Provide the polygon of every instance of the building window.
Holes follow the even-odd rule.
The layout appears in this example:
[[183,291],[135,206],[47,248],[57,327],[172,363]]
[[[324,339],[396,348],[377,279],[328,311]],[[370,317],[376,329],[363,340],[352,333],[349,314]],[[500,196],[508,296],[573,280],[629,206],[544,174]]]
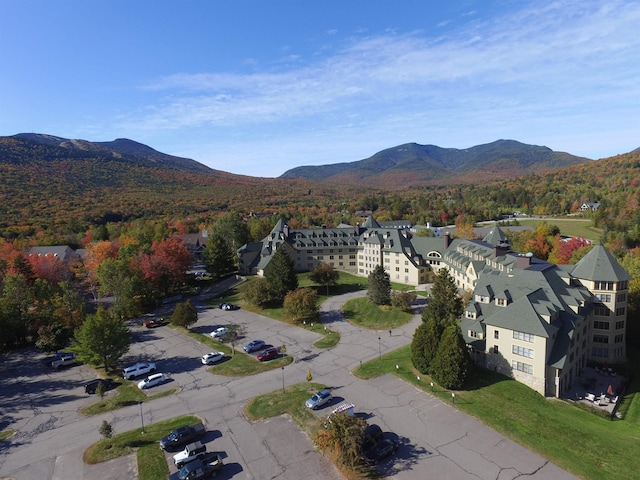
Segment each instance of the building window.
[[604,290],[613,291],[614,289],[614,282],[600,281],[595,281],[594,284],[594,289],[597,290]]
[[506,306],[506,299],[501,298],[497,298],[496,300],[496,304],[499,306]]
[[624,307],[618,307],[616,310],[616,316],[621,316],[625,315],[626,311],[626,308]]
[[593,342],[596,343],[600,343],[605,344],[609,343],[609,337],[604,335],[600,335],[594,334],[593,337]]
[[594,324],[594,329],[605,330],[609,330],[609,322],[598,321],[594,321],[593,326]]
[[627,296],[626,291],[625,293],[621,293],[617,295],[617,302],[623,302],[627,300]]
[[493,349],[493,353],[495,354],[499,354],[499,349],[498,345],[494,345]]
[[609,316],[610,314],[610,309],[606,308],[608,307],[601,306],[597,306],[594,310],[594,314],[598,316]]
[[624,338],[624,335],[622,334],[618,334],[620,335],[616,335],[614,339],[614,343],[622,343]]
[[592,350],[592,356],[597,357],[608,358],[608,350],[607,348],[603,348],[593,347]]
[[477,332],[473,331],[469,331],[469,333],[468,331],[469,337],[474,338],[478,338],[478,336]]
[[535,336],[527,333],[517,331],[513,331],[513,338],[519,340],[528,342],[533,343],[535,338]]
[[516,345],[512,345],[512,353],[516,355],[523,356],[529,358],[534,358],[534,350]]
[[625,327],[625,322],[623,321],[618,321],[617,323],[616,321],[615,327],[617,330],[622,329]]
[[522,362],[512,361],[512,366],[513,370],[521,371],[521,372],[529,374],[533,374],[533,366]]
[[609,302],[611,302],[612,296],[611,294],[601,294],[597,293],[599,294],[595,294],[595,298],[600,302],[604,303]]
[[500,331],[496,330],[494,332],[494,339],[499,339],[499,332]]

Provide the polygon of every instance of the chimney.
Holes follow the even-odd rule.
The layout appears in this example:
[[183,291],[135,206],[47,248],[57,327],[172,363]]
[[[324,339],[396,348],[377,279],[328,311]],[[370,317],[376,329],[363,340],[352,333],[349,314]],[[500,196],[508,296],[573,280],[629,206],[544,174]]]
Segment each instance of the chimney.
[[509,246],[507,244],[501,243],[500,244],[495,246],[494,249],[495,256],[498,257],[503,256],[507,254],[509,250]]
[[450,234],[447,230],[444,234],[444,247],[446,250],[449,246],[451,242]]
[[284,238],[287,239],[288,239],[289,235],[289,226],[286,224],[284,224],[283,230]]
[[521,269],[525,269],[529,267],[531,264],[531,260],[533,256],[534,255],[530,252],[524,255],[518,255],[516,258],[516,267]]
[[361,232],[360,224],[358,221],[356,224],[355,230],[355,234],[356,236],[360,236]]

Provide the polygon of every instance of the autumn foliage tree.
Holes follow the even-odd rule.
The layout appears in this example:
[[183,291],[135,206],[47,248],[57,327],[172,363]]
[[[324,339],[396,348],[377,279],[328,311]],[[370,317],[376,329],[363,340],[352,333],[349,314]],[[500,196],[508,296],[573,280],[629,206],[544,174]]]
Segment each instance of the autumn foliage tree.
[[285,314],[295,322],[301,323],[304,320],[312,321],[318,318],[319,309],[317,302],[318,294],[313,288],[301,288],[290,292],[285,296],[284,303]]
[[331,450],[336,455],[338,462],[342,465],[352,468],[362,464],[361,446],[364,439],[364,434],[367,424],[365,419],[344,413],[338,413],[331,416],[331,421],[326,423],[323,428],[319,429],[314,438],[314,442],[321,451]]
[[144,278],[152,282],[156,289],[164,293],[170,292],[183,283],[186,277],[186,272],[190,264],[190,260],[188,251],[186,247],[178,237],[171,237],[159,242],[154,241],[151,248],[152,253],[148,254],[144,254],[139,257],[138,264]]

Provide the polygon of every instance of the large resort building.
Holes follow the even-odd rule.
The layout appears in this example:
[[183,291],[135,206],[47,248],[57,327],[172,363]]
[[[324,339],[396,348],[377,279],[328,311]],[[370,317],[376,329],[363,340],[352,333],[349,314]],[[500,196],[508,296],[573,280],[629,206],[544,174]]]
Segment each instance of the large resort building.
[[440,237],[413,236],[407,222],[378,222],[370,216],[363,225],[291,230],[281,219],[263,241],[244,245],[238,252],[240,274],[264,275],[276,250],[284,247],[298,271],[309,271],[324,261],[339,270],[366,277],[379,265],[383,266],[391,281],[417,287],[429,282],[441,268],[447,268],[460,289],[472,293],[460,322],[461,330],[474,361],[479,365],[508,375],[546,396],[558,397],[568,390],[588,362],[603,365],[617,364],[626,360],[627,295],[630,276],[603,246],[597,245],[575,265],[555,265],[526,254],[512,252],[507,236],[497,225],[481,240],[452,239],[446,233]]

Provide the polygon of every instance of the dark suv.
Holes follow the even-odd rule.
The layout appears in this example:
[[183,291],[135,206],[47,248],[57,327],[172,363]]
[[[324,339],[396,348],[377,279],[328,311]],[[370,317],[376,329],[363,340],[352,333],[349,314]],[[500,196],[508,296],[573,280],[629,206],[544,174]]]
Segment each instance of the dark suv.
[[102,384],[105,391],[115,388],[115,383],[112,379],[108,378],[106,379],[96,379],[89,382],[84,385],[85,393],[91,394],[95,394],[99,385]]

